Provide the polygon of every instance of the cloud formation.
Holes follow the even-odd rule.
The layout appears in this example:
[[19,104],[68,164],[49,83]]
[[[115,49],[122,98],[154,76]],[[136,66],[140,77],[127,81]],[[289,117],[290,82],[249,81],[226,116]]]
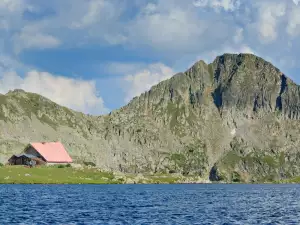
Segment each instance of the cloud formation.
[[240,4],[240,0],[195,0],[193,4],[197,7],[210,7],[214,9],[218,12],[221,8],[222,9],[226,11],[233,11],[239,8]]
[[[225,41],[227,46],[234,47],[239,38],[241,44],[260,48],[263,54],[270,43],[279,44],[279,37],[287,36],[286,40],[297,37],[298,33],[299,17],[298,0],[276,0],[272,1],[266,0],[255,0],[251,1],[239,0],[188,0],[184,1],[176,0],[139,1],[119,0],[112,1],[106,0],[90,0],[86,2],[82,0],[70,0],[60,1],[56,0],[44,2],[33,0],[19,0],[13,1],[5,0],[0,3],[0,14],[4,14],[5,19],[0,21],[0,27],[4,27],[9,33],[2,43],[7,43],[13,37],[13,48],[17,53],[25,49],[39,49],[65,47],[78,47],[83,48],[90,45],[122,45],[134,50],[153,51],[165,57],[171,57],[177,54],[198,54],[203,51],[211,50],[215,51],[224,48],[223,44]],[[40,16],[47,9],[54,11],[50,16]],[[24,19],[23,13],[29,14],[33,20]],[[239,29],[240,34],[231,35]]]
[[150,90],[151,87],[164,80],[168,79],[174,75],[175,73],[171,68],[163,64],[159,63],[155,64],[151,64],[146,68],[142,70],[138,71],[133,74],[127,75],[122,79],[123,88],[124,88],[126,94],[124,100],[125,103],[127,103],[133,98],[137,96],[138,96],[146,91]]
[[286,12],[286,5],[283,1],[279,3],[275,1],[276,2],[265,2],[259,3],[259,19],[258,24],[259,33],[261,37],[262,40],[267,42],[274,41],[277,37],[277,32],[278,24],[280,21],[280,17],[284,16]]
[[14,37],[15,47],[14,45],[14,50],[17,54],[18,53],[25,49],[42,49],[53,48],[58,47],[61,43],[62,42],[53,36],[46,34],[40,33],[36,33],[33,31],[30,32],[26,31],[22,31],[22,32]]
[[102,98],[98,96],[94,81],[77,80],[60,76],[58,76],[45,72],[41,72],[33,70],[28,72],[23,78],[14,71],[6,71],[1,73],[0,80],[0,93],[4,94],[11,90],[18,89],[22,89],[28,92],[36,93],[46,97],[55,102],[59,104],[81,112],[93,114],[97,115],[99,114],[108,113],[108,109],[104,106],[104,102]]
[[[287,33],[294,38],[300,35],[300,8],[295,6],[289,14],[288,25],[286,29]],[[300,0],[299,1],[300,3]]]

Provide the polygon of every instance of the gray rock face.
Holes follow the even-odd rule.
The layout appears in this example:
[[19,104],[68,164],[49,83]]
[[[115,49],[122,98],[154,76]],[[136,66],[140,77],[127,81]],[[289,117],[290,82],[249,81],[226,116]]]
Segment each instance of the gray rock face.
[[93,162],[103,169],[124,172],[164,172],[188,174],[196,174],[214,180],[238,181],[236,180],[252,181],[281,179],[299,175],[300,169],[297,165],[300,157],[299,127],[300,123],[300,88],[271,64],[256,56],[249,54],[225,54],[216,58],[209,66],[201,60],[185,72],[177,74],[170,79],[160,83],[138,97],[134,98],[129,104],[104,116],[88,116],[60,106],[41,96],[19,90],[0,96],[0,121],[1,125],[0,142],[1,161],[6,161],[12,153],[19,152],[29,141],[62,141],[75,160],[79,162]]

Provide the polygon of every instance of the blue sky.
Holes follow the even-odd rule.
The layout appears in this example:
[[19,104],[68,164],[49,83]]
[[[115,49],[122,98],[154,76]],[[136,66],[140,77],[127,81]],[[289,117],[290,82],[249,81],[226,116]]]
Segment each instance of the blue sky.
[[209,63],[218,55],[225,53],[253,53],[270,61],[296,82],[300,83],[299,71],[300,41],[300,4],[298,0],[166,0],[54,0],[49,1],[33,0],[1,0],[0,6],[0,93],[4,94],[11,89],[19,88],[41,94],[62,105],[90,114],[102,114],[123,106],[133,97],[140,94],[159,82],[169,78],[177,72],[184,71],[198,60],[202,59]]

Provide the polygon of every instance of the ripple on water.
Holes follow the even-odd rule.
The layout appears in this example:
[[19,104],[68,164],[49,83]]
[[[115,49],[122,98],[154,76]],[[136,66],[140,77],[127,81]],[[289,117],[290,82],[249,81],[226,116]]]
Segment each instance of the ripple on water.
[[300,185],[214,185],[209,185],[0,185],[0,224],[99,224],[300,224],[300,204],[298,200],[300,196]]

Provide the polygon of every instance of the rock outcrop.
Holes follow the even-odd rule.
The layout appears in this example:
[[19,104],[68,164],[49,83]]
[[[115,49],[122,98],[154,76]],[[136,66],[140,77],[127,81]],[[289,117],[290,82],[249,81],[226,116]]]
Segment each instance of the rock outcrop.
[[135,98],[127,105],[104,116],[90,116],[62,107],[39,95],[16,90],[0,97],[0,121],[1,125],[0,142],[1,161],[6,161],[11,154],[22,150],[23,146],[32,141],[61,141],[77,162],[91,162],[103,169],[128,173],[159,172],[191,174],[219,181],[262,181],[283,179],[300,175],[300,143],[298,139],[300,132],[300,87],[270,63],[254,55],[248,54],[225,54],[218,57],[210,65],[200,60],[188,70],[158,84],[140,96]]

